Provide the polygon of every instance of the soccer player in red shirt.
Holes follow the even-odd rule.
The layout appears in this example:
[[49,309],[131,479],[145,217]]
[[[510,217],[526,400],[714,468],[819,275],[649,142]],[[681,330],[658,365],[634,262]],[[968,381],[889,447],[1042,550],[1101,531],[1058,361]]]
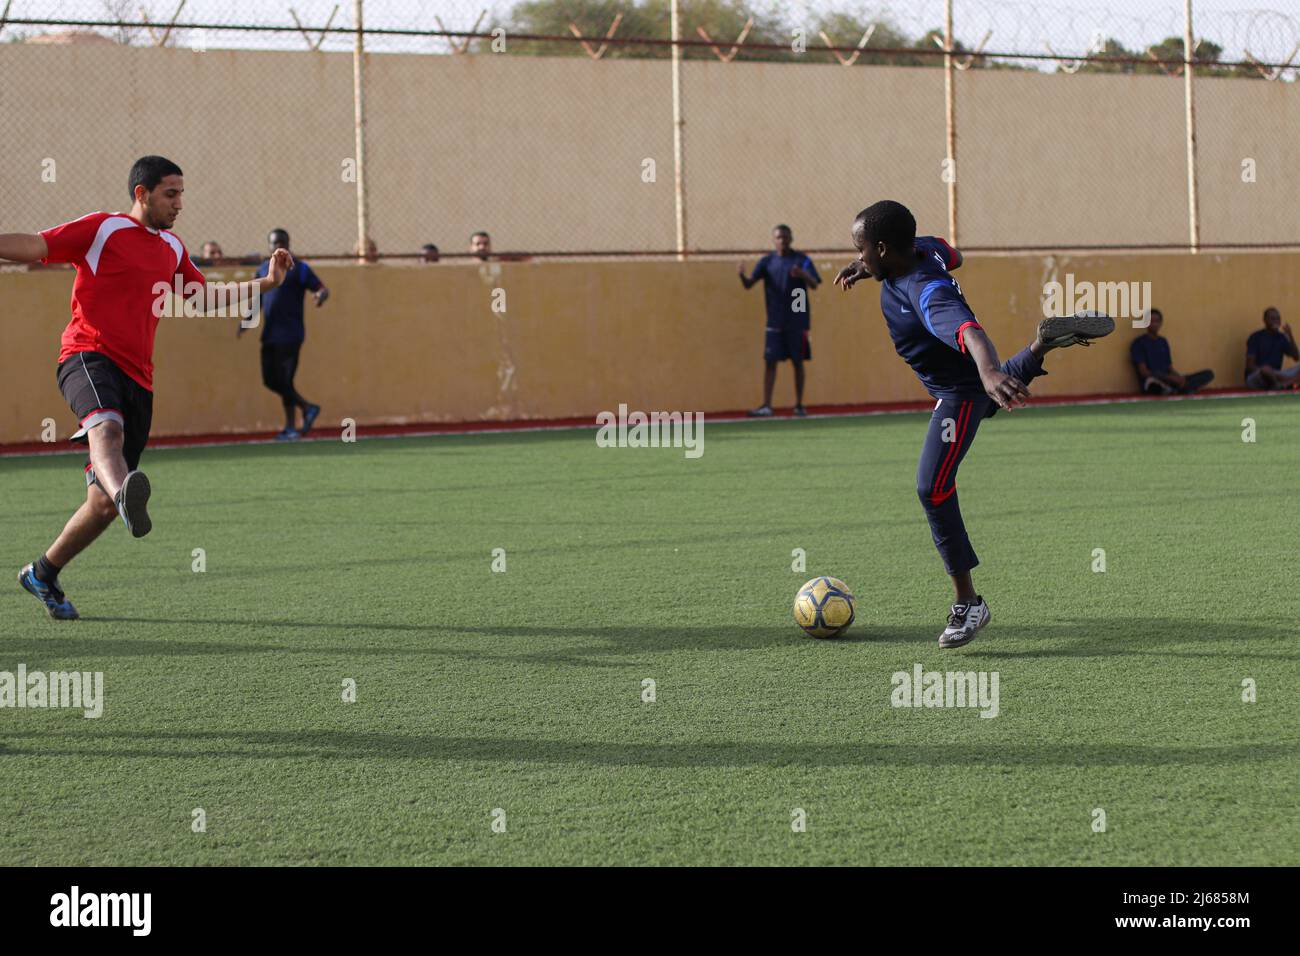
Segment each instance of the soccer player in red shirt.
[[[128,179],[133,202],[130,214],[97,212],[36,234],[0,234],[0,258],[21,262],[72,263],[77,267],[71,301],[72,319],[63,333],[57,376],[59,387],[78,418],[80,427],[71,440],[89,444],[89,461],[86,466],[87,498],[46,553],[19,573],[19,583],[44,603],[51,618],[74,619],[79,615],[58,584],[58,573],[120,516],[133,537],[143,537],[153,527],[147,509],[151,484],[137,466],[149,436],[152,413],[152,357],[156,329],[163,310],[159,288],[173,289],[176,280],[201,289],[206,284],[180,240],[170,230],[182,208],[183,180],[179,166],[160,156],[144,156],[134,163]],[[268,276],[239,286],[240,303],[279,285],[293,261],[287,250],[273,258]]]

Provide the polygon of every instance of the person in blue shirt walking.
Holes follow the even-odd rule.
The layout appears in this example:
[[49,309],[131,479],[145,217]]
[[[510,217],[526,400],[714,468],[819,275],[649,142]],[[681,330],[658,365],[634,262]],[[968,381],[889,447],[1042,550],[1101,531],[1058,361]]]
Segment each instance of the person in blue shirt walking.
[[881,283],[880,307],[897,352],[911,367],[936,402],[917,468],[917,492],[956,596],[939,642],[940,649],[967,645],[992,618],[986,602],[974,589],[971,572],[978,564],[958,506],[956,475],[983,419],[1026,405],[1029,381],[1045,374],[1042,358],[1053,349],[1085,344],[1114,330],[1114,320],[1097,312],[1042,319],[1033,342],[1008,360],[1001,363],[993,344],[976,318],[951,272],[962,265],[962,254],[939,237],[917,237],[913,214],[901,204],[887,199],[859,212],[850,232],[860,257],[838,273],[835,283],[846,290],[868,277]]
[[811,359],[809,292],[820,285],[821,279],[809,256],[791,248],[792,234],[789,226],[782,224],[775,227],[772,235],[775,252],[762,257],[748,276],[743,262],[738,265],[738,273],[745,290],[751,289],[759,280],[764,282],[767,319],[766,329],[764,395],[762,405],[750,412],[750,416],[763,417],[772,416],[772,395],[776,377],[777,363],[789,359],[793,364],[795,373],[796,401],[794,415],[806,416],[803,400],[805,381],[804,362]]
[[[305,261],[296,259],[283,284],[278,288],[262,295],[261,306],[263,321],[261,357],[263,383],[268,389],[280,396],[285,413],[285,429],[276,436],[276,440],[294,440],[308,433],[320,413],[320,406],[310,402],[297,392],[294,383],[301,347],[305,339],[304,306],[305,293],[311,292],[318,308],[329,298],[329,291]],[[278,248],[289,249],[290,236],[284,229],[273,229],[267,237],[272,256]],[[259,277],[266,275],[269,258],[258,266],[255,275]],[[302,414],[302,427],[296,428],[296,414],[300,409]]]

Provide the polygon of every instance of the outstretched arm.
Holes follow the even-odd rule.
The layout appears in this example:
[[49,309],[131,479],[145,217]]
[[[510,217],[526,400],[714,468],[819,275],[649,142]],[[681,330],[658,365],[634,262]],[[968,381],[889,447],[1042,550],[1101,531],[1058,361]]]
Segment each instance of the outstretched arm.
[[[270,258],[267,275],[237,284],[236,301],[242,309],[255,294],[260,295],[281,285],[286,277],[288,270],[293,267],[294,261],[287,249],[277,249]],[[242,335],[245,327],[241,323],[236,336]]]
[[981,380],[987,394],[1002,408],[1008,410],[1026,405],[1026,399],[1030,394],[1025,384],[1002,370],[994,345],[984,331],[976,326],[971,326],[963,332],[963,342],[968,352],[976,363]]
[[22,262],[34,262],[45,258],[48,254],[48,247],[45,239],[40,234],[31,234],[13,233],[11,234],[0,234],[0,259]]

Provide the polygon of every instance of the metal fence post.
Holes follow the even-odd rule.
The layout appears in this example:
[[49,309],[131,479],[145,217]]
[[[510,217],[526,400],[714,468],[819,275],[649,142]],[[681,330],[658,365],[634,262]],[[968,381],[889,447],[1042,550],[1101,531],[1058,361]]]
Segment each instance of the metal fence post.
[[1192,0],[1185,0],[1184,48],[1185,112],[1186,134],[1189,242],[1192,254],[1199,251],[1199,218],[1196,161],[1196,132],[1193,85],[1193,33]]
[[948,211],[948,240],[955,248],[959,241],[957,226],[957,179],[955,159],[956,143],[955,106],[953,44],[953,0],[945,0],[945,53],[944,58],[945,92],[946,156],[947,203]]
[[681,90],[681,62],[679,1],[671,0],[671,31],[673,43],[671,54],[672,84],[674,171],[676,240],[677,257],[679,261],[685,261],[687,244],[687,217],[685,199],[685,179],[683,149],[683,133],[684,119],[682,113]]
[[354,126],[356,157],[356,183],[358,240],[357,255],[362,262],[369,258],[369,221],[366,167],[365,104],[365,72],[364,27],[363,12],[364,0],[354,0],[354,12],[356,31],[353,60],[354,88]]

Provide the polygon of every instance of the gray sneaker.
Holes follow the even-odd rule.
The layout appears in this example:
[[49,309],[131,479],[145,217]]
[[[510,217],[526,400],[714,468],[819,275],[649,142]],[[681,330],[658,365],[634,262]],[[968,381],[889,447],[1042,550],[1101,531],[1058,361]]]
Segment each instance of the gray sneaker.
[[132,536],[138,538],[147,535],[153,526],[147,511],[147,506],[151,491],[151,485],[146,475],[139,470],[129,472],[115,498],[117,509]]
[[968,604],[960,603],[952,605],[947,626],[939,637],[938,644],[942,649],[961,647],[971,642],[976,636],[977,632],[991,622],[991,614],[987,605],[982,596],[977,596],[974,602]]
[[1067,347],[1078,344],[1089,345],[1092,339],[1103,337],[1114,331],[1115,324],[1112,318],[1102,313],[1093,311],[1085,311],[1069,316],[1043,318],[1038,327],[1037,338],[1048,349]]
[[770,417],[773,415],[773,411],[771,407],[766,404],[748,412],[748,417]]

